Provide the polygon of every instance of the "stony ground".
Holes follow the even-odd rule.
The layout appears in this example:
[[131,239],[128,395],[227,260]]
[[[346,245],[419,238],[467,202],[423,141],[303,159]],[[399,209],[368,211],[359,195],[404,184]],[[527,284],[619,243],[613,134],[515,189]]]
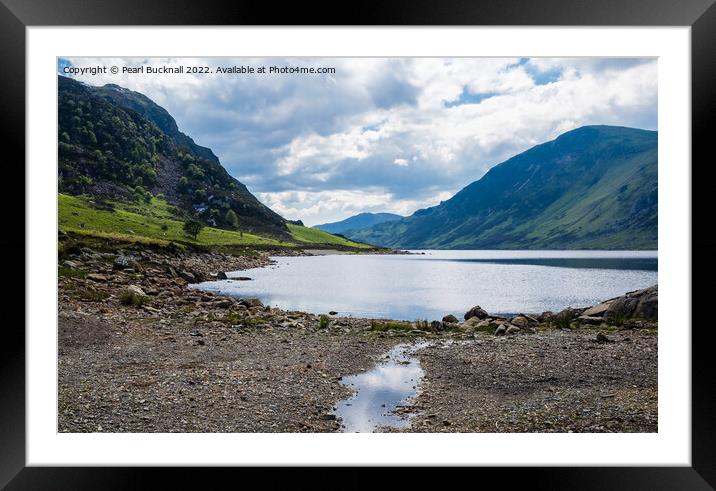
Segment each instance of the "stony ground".
[[[409,431],[541,432],[546,431],[657,431],[657,337],[654,330],[636,329],[608,332],[608,339],[596,342],[597,328],[567,330],[545,329],[541,325],[510,336],[494,336],[491,331],[458,328],[435,333],[395,326],[377,328],[370,320],[318,316],[266,307],[251,299],[230,299],[188,288],[189,281],[212,278],[224,272],[269,265],[269,252],[246,256],[152,251],[99,252],[85,248],[68,252],[60,262],[58,346],[59,390],[59,432],[317,432],[340,431],[340,424],[331,413],[337,401],[350,395],[339,378],[370,369],[381,355],[396,344],[427,338],[436,342],[417,353],[426,374],[410,410],[414,415]],[[136,303],[126,293],[138,289],[143,295]]]
[[424,348],[418,355],[426,374],[421,386],[421,393],[414,402],[414,410],[418,413],[413,419],[411,431],[438,432],[657,432],[657,335],[641,329],[609,333],[607,342],[596,342],[596,330],[587,328],[567,332],[552,330],[529,335],[500,337],[483,335],[474,341]]

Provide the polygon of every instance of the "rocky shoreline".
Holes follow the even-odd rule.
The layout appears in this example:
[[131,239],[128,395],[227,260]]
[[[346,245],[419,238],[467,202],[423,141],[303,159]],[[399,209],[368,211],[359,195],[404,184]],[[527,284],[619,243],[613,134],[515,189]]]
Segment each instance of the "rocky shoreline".
[[270,255],[305,254],[301,251],[248,251],[243,255],[208,252],[72,245],[63,249],[60,260],[58,310],[59,432],[320,432],[341,431],[333,411],[336,402],[349,396],[351,391],[339,383],[342,377],[370,369],[378,358],[394,345],[426,338],[440,341],[416,353],[427,374],[408,412],[414,415],[409,431],[657,431],[657,384],[656,287],[617,298],[588,309],[568,309],[559,313],[522,314],[510,317],[493,316],[476,305],[460,320],[451,315],[429,324],[383,321],[286,311],[264,305],[257,299],[235,299],[189,288],[190,283],[224,277],[226,272],[271,265]]

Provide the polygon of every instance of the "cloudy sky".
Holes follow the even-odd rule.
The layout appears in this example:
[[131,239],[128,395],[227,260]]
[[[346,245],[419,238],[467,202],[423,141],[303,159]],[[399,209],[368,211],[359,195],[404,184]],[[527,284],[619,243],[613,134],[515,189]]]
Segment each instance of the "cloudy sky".
[[[308,225],[340,220],[364,211],[386,211],[406,215],[446,199],[503,160],[576,127],[589,124],[605,124],[657,129],[657,63],[655,59],[577,58],[466,58],[374,59],[370,58],[250,59],[244,58],[172,59],[61,59],[58,67],[127,66],[209,66],[213,74],[128,74],[72,75],[93,86],[112,82],[143,93],[170,112],[180,128],[199,144],[211,148],[231,174],[244,183],[260,200],[288,219],[302,219]],[[216,74],[216,67],[335,67],[335,74]]]

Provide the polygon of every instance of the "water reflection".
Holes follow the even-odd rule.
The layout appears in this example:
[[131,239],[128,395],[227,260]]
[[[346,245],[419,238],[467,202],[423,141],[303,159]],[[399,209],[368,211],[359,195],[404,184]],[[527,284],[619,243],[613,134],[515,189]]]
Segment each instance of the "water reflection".
[[400,406],[416,395],[418,385],[424,374],[418,360],[411,356],[414,352],[428,345],[427,341],[410,345],[399,345],[390,350],[374,369],[364,373],[345,377],[341,383],[352,388],[357,392],[350,398],[339,402],[334,413],[342,419],[342,428],[344,432],[374,432],[382,427],[401,428],[409,425],[409,419],[392,413]]

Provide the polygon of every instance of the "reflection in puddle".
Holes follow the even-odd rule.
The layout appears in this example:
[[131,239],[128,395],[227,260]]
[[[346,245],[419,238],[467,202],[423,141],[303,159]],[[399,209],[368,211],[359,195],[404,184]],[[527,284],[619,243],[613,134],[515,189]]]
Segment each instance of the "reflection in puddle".
[[354,389],[356,393],[350,398],[339,402],[334,413],[342,420],[344,432],[373,432],[382,427],[401,428],[409,425],[409,419],[391,413],[416,394],[418,385],[424,374],[418,360],[411,356],[414,352],[429,345],[429,342],[420,342],[410,345],[403,344],[394,347],[379,361],[376,367],[365,373],[344,377],[341,383]]

